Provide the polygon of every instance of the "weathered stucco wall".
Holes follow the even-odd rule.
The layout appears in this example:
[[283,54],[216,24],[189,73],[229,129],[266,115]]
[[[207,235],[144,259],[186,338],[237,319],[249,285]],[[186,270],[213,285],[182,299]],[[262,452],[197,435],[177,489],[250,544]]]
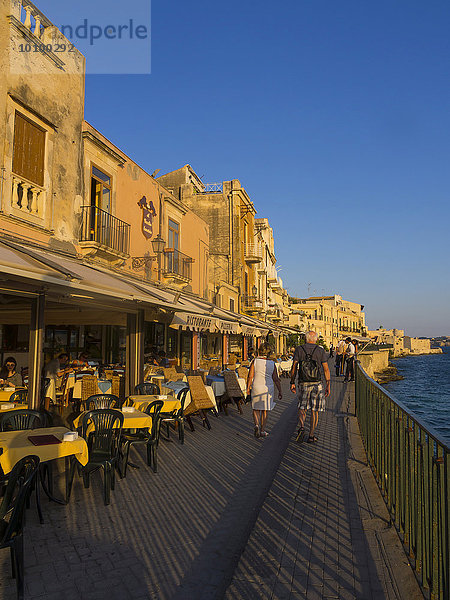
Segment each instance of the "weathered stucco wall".
[[[68,42],[57,29],[41,13],[44,29],[40,39],[22,23],[21,3],[15,0],[0,3],[0,50],[3,86],[0,96],[0,125],[2,164],[6,171],[2,190],[0,227],[16,234],[47,242],[58,248],[73,251],[78,234],[78,209],[82,200],[82,174],[81,131],[84,109],[85,60],[82,54],[76,50],[58,54],[23,50],[28,44],[33,51],[34,43],[41,44],[44,39],[46,44]],[[17,111],[45,131],[44,185],[42,206],[33,213],[18,209],[13,203],[13,181],[12,170],[13,160],[14,126]]]

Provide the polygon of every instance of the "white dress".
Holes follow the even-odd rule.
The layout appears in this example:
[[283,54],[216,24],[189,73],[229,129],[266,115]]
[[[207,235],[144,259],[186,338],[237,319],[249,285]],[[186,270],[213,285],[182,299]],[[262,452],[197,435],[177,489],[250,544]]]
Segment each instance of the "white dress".
[[254,376],[252,384],[251,396],[252,400],[252,408],[256,410],[271,410],[275,407],[274,398],[274,382],[272,376],[275,368],[275,364],[272,360],[268,360],[260,358],[255,358],[254,363]]

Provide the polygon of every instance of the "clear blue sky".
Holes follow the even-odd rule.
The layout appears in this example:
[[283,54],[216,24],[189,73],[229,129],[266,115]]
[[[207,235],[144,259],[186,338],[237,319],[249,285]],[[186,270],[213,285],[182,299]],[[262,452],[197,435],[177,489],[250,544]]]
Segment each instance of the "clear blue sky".
[[[339,293],[345,298],[365,304],[368,326],[399,327],[414,335],[450,335],[450,284],[448,255],[450,151],[450,3],[446,0],[408,0],[368,2],[357,0],[286,0],[279,5],[269,1],[229,0],[225,3],[202,0],[154,0],[152,4],[152,71],[150,75],[116,76],[88,76],[86,88],[86,118],[148,171],[168,172],[189,162],[206,183],[238,178],[254,202],[260,217],[267,217],[274,229],[280,275],[291,295]],[[43,0],[39,5],[57,25],[56,11],[69,10],[60,3]]]

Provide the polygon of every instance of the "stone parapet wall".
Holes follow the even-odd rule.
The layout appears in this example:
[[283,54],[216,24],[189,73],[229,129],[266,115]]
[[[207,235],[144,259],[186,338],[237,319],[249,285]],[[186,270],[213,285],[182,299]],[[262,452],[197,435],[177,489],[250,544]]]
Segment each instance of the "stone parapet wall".
[[380,350],[372,352],[362,352],[358,353],[358,359],[362,367],[369,377],[375,378],[375,373],[379,373],[388,368],[389,364],[389,350],[388,349],[384,350]]

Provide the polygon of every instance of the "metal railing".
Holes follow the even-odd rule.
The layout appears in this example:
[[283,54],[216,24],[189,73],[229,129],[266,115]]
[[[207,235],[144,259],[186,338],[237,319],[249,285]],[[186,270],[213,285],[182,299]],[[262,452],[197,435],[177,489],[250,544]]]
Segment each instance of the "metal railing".
[[82,206],[82,225],[80,235],[80,242],[85,242],[89,241],[98,243],[98,244],[125,256],[129,254],[130,228],[129,224],[115,217],[110,213],[103,210],[95,206],[87,205],[89,206]]
[[164,249],[162,272],[166,275],[175,275],[186,280],[192,280],[192,267],[193,259],[176,249]]
[[400,536],[406,553],[425,594],[432,600],[448,600],[450,596],[449,530],[450,510],[449,499],[450,449],[431,428],[426,428],[411,412],[367,375],[358,363],[356,369],[356,413],[368,460],[384,498],[392,520]]
[[221,182],[217,182],[213,183],[205,183],[205,188],[203,193],[221,193],[223,190],[223,183]]
[[262,300],[259,296],[255,295],[244,295],[242,298],[242,303],[245,309],[260,309],[264,306]]
[[244,250],[244,255],[246,260],[250,260],[256,262],[258,262],[262,260],[263,255],[261,246],[254,244],[249,244],[249,243],[245,245]]

